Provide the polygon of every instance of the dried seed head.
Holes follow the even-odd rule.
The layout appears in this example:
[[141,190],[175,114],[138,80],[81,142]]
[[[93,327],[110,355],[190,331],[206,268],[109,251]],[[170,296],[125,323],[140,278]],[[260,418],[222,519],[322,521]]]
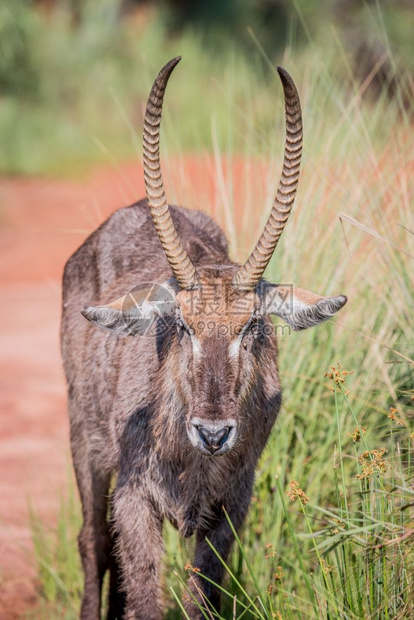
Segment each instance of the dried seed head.
[[309,502],[309,498],[306,495],[303,490],[301,490],[298,482],[297,481],[293,481],[289,484],[290,488],[290,489],[287,493],[288,497],[293,501],[297,499],[298,499],[303,506],[304,506]]
[[328,372],[323,375],[332,380],[335,385],[339,386],[345,384],[347,375],[353,374],[354,371],[349,371],[343,368],[341,363],[338,361],[336,366],[331,366]]
[[[349,432],[348,435],[353,438],[353,443],[357,443],[360,442],[361,438],[361,437],[364,433],[365,435],[366,429],[365,427],[359,428],[361,427],[356,427],[351,435]],[[362,434],[361,436],[361,432],[362,430]]]
[[387,463],[383,457],[388,451],[384,448],[378,450],[376,449],[370,451],[366,451],[360,456],[358,460],[362,467],[362,470],[361,474],[357,474],[357,479],[365,479],[376,473],[386,473],[387,469]]
[[389,409],[388,418],[393,421],[394,421],[400,426],[404,426],[404,422],[399,418],[396,416],[397,410],[395,407],[390,407]]

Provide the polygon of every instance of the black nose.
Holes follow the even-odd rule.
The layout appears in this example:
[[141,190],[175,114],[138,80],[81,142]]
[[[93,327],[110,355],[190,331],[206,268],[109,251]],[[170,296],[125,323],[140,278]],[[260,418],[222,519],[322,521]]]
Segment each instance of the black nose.
[[197,428],[199,435],[202,440],[205,447],[213,454],[220,449],[220,448],[226,441],[229,435],[230,429],[229,427],[226,427],[213,431],[205,427],[201,426]]

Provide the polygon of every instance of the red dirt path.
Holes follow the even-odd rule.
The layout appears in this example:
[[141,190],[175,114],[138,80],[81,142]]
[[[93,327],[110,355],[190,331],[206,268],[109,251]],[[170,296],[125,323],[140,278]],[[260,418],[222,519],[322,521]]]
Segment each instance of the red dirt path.
[[[143,177],[139,164],[135,162],[118,168],[101,168],[82,182],[35,179],[0,179],[0,288],[1,294],[0,349],[0,466],[2,473],[0,485],[0,618],[9,620],[16,618],[33,604],[35,597],[35,572],[28,509],[30,504],[45,522],[54,524],[61,495],[65,488],[70,460],[65,402],[65,388],[59,353],[60,281],[65,261],[92,230],[117,208],[144,196]],[[209,206],[217,222],[223,219],[213,161],[201,158],[193,158],[168,167],[176,171],[176,178],[166,177],[166,184],[180,188],[180,204]],[[234,162],[231,169],[232,176],[239,179],[252,171],[241,162]]]

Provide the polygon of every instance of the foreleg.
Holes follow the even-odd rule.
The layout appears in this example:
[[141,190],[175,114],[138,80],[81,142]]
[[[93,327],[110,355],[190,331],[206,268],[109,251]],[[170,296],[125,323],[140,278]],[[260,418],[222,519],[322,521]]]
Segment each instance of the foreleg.
[[156,509],[141,487],[131,480],[123,484],[120,476],[113,503],[113,516],[117,539],[116,548],[117,557],[122,575],[122,589],[125,594],[126,609],[124,618],[128,620],[160,620],[162,616],[162,606],[160,576],[161,562],[163,554],[162,521]]

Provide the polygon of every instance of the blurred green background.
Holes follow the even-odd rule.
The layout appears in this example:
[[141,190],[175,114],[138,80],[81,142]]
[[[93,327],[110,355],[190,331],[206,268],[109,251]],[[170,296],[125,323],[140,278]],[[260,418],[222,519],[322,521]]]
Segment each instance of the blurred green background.
[[[182,54],[185,62],[174,75],[174,93],[169,96],[169,109],[180,126],[179,135],[165,138],[171,149],[197,150],[212,149],[211,116],[215,115],[220,146],[226,151],[227,117],[223,112],[230,87],[234,109],[243,106],[259,134],[265,137],[275,121],[274,91],[269,93],[270,74],[265,62],[287,64],[299,80],[312,65],[315,72],[326,72],[352,95],[356,85],[369,81],[362,96],[372,100],[386,94],[410,99],[413,95],[413,9],[410,0],[359,1],[348,0],[169,0],[165,2],[121,0],[3,0],[0,6],[0,139],[3,146],[0,155],[0,172],[10,174],[75,174],[84,168],[85,163],[105,160],[109,151],[114,158],[130,157],[140,150],[142,111],[152,79],[161,66],[171,57]],[[242,126],[231,144],[232,149],[241,150],[246,132]]]

